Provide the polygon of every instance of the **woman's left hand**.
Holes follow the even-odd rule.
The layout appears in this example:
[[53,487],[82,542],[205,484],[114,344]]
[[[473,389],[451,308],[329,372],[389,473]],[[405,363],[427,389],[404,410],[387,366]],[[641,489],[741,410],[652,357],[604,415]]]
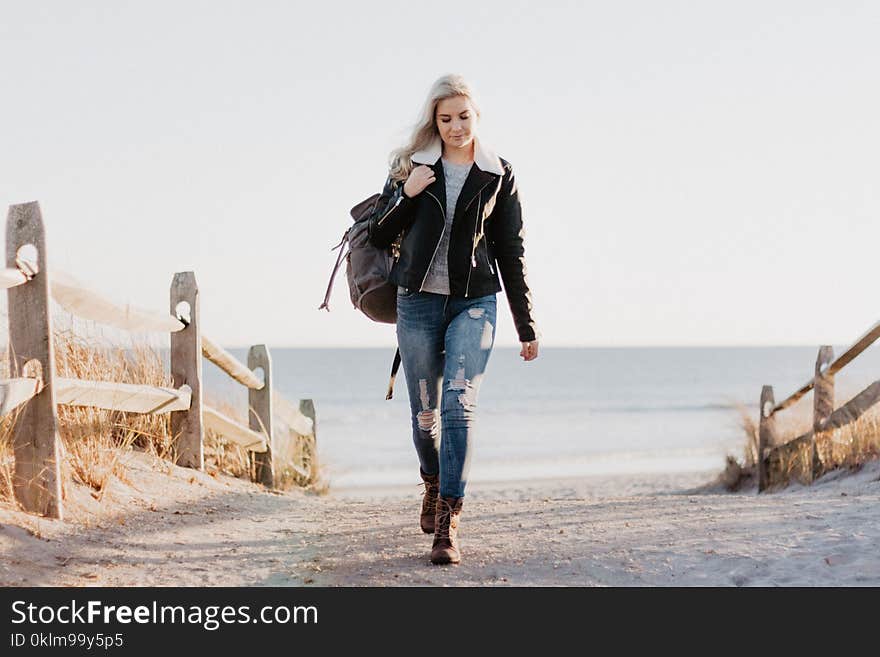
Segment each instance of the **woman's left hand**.
[[527,342],[521,342],[522,347],[520,354],[524,361],[530,361],[536,359],[538,356],[538,340]]

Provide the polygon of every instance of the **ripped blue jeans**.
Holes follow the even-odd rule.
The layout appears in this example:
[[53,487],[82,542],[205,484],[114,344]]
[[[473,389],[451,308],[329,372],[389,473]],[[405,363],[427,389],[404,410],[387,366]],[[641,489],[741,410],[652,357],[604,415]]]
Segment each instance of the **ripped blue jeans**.
[[494,342],[496,323],[496,294],[472,298],[457,297],[399,288],[397,298],[397,337],[410,400],[413,439],[422,471],[426,474],[440,474],[440,496],[463,498],[469,469],[478,392]]

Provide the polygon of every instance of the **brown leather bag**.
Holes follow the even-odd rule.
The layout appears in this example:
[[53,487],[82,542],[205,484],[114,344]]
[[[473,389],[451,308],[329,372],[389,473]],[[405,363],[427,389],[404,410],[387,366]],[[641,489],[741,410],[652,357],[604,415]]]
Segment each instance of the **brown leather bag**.
[[[356,205],[349,211],[355,223],[346,230],[339,244],[330,250],[340,250],[328,283],[324,299],[319,308],[329,310],[329,302],[334,281],[340,267],[342,259],[346,258],[346,271],[351,301],[355,309],[359,310],[372,320],[377,322],[395,324],[397,320],[396,299],[397,292],[396,285],[387,280],[394,262],[394,254],[399,247],[399,239],[390,249],[381,249],[374,246],[368,241],[369,219],[381,195],[375,194]],[[392,399],[394,380],[400,364],[399,349],[394,358],[386,399]]]
[[[329,302],[335,277],[341,264],[342,258],[346,258],[346,271],[352,305],[373,321],[392,324],[396,323],[396,286],[388,280],[394,261],[391,249],[381,249],[374,246],[368,240],[368,219],[381,195],[374,194],[352,208],[350,212],[355,224],[346,230],[339,244],[331,250],[339,249],[339,254],[328,284],[324,300],[319,309],[329,310]],[[348,243],[347,252],[344,246]]]

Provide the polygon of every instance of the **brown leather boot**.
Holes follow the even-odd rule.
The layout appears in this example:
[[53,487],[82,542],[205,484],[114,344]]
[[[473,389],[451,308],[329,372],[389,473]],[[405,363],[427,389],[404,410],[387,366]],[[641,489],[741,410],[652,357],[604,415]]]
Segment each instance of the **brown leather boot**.
[[438,497],[435,524],[435,534],[430,559],[433,564],[456,564],[460,562],[460,553],[458,545],[458,529],[462,506],[463,498],[442,497]]
[[439,474],[431,475],[427,475],[422,472],[420,467],[420,475],[423,480],[425,488],[422,501],[420,516],[420,522],[421,530],[427,534],[433,534],[435,531],[435,525],[436,505],[439,492]]

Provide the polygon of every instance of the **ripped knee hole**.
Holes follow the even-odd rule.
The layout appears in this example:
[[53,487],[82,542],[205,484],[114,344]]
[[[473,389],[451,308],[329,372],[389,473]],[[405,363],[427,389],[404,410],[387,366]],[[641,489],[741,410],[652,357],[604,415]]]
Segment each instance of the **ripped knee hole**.
[[437,411],[434,409],[420,411],[417,417],[419,428],[423,431],[432,432],[436,429],[437,421]]

